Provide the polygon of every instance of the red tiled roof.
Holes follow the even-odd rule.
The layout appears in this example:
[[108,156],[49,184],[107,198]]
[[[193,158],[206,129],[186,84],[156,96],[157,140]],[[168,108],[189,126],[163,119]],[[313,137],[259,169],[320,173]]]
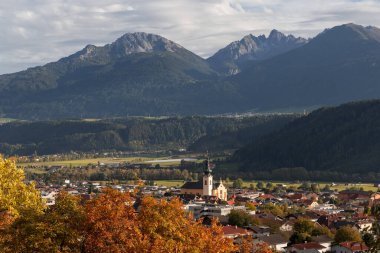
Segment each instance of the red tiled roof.
[[343,242],[339,244],[339,245],[348,249],[351,249],[353,251],[360,251],[367,250],[369,249],[364,242]]
[[299,250],[312,249],[322,249],[326,248],[318,243],[314,242],[309,242],[307,243],[298,244],[294,244],[290,247],[292,247]]
[[274,199],[275,197],[273,195],[269,194],[265,194],[261,195],[257,198],[264,199]]
[[292,195],[287,195],[286,197],[291,200],[293,200],[305,198],[304,194],[298,193],[296,193]]
[[244,235],[248,234],[248,231],[247,230],[236,226],[232,226],[228,225],[229,226],[224,226],[223,229],[223,233],[226,235],[232,235],[239,234]]

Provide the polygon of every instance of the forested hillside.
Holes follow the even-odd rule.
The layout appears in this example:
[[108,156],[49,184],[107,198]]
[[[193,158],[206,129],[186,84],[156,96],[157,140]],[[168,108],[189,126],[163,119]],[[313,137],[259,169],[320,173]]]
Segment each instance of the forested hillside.
[[[0,125],[0,152],[10,155],[19,154],[29,155],[34,153],[43,154],[63,153],[73,151],[79,151],[86,152],[91,151],[120,150],[152,150],[163,149],[174,150],[180,148],[186,148],[204,136],[216,136],[224,134],[239,135],[240,130],[247,133],[247,129],[251,129],[247,135],[247,140],[254,134],[259,135],[266,132],[259,129],[269,125],[273,129],[279,128],[297,116],[295,115],[260,115],[262,116],[244,117],[196,117],[152,118],[134,117],[93,121],[79,120],[26,122],[16,122]],[[217,148],[207,140],[197,146],[202,150],[202,146],[212,150]],[[233,147],[240,147],[238,138],[233,141]]]
[[380,100],[374,100],[345,104],[338,107],[322,108],[313,112],[307,116],[294,120],[281,129],[261,138],[256,139],[250,144],[236,152],[232,160],[240,165],[241,170],[247,172],[260,172],[283,168],[290,168],[303,167],[311,174],[316,175],[320,172],[326,172],[355,173],[363,174],[369,172],[380,172]]

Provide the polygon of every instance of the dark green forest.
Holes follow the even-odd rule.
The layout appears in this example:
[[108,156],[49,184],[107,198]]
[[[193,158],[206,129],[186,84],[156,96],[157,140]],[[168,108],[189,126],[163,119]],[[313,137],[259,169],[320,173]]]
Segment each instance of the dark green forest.
[[[356,173],[357,179],[368,177],[367,172],[380,173],[380,100],[371,100],[373,101],[354,102],[335,107],[318,109],[307,116],[294,120],[281,129],[256,139],[249,144],[235,153],[231,160],[235,164],[239,164],[241,172],[254,173],[263,177],[268,177],[276,175],[287,179],[293,176],[300,176],[305,179],[313,177],[333,178],[342,177],[343,174],[352,175]],[[292,171],[292,168],[303,168],[301,172]],[[377,174],[371,174],[376,180]],[[339,172],[338,176],[335,172]]]
[[[28,122],[14,122],[0,125],[0,152],[9,155],[29,155],[37,153],[38,155],[47,154],[66,153],[72,151],[85,152],[115,151],[113,150],[128,151],[151,150],[176,150],[180,148],[186,148],[191,145],[193,150],[221,150],[232,147],[237,148],[243,145],[241,134],[245,132],[250,133],[244,140],[248,141],[252,138],[265,134],[270,130],[278,129],[288,122],[299,116],[295,115],[265,115],[246,117],[204,117],[196,116],[188,117],[154,118],[133,117],[91,121],[79,120],[46,121]],[[218,142],[223,142],[223,138],[231,135],[228,140],[231,144],[223,145]],[[209,141],[197,141],[204,136],[210,136]],[[219,141],[214,141],[214,135]]]

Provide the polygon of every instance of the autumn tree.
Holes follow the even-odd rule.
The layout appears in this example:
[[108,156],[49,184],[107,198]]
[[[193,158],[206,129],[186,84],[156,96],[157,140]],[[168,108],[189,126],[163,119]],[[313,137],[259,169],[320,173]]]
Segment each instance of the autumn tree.
[[0,156],[0,211],[6,212],[13,217],[17,217],[23,212],[33,211],[37,213],[41,213],[44,208],[40,195],[39,191],[36,190],[33,184],[28,185],[24,182],[25,176],[24,171],[21,169],[16,167],[14,161],[4,159]]
[[90,253],[97,252],[111,252],[115,253],[138,252],[144,252],[137,249],[143,248],[144,241],[138,227],[136,213],[132,205],[132,199],[128,193],[123,193],[110,189],[105,189],[102,194],[92,200],[88,201],[85,207],[86,215],[85,225],[84,229],[85,231],[83,239],[83,248],[82,252]]
[[344,242],[349,241],[359,242],[362,240],[361,237],[361,236],[358,230],[349,226],[345,226],[340,228],[339,228],[336,233],[334,239],[336,243]]
[[273,253],[273,251],[267,243],[258,243],[254,245],[253,250],[252,252],[255,253]]
[[60,192],[56,198],[56,202],[54,206],[50,209],[46,211],[45,218],[47,224],[49,224],[49,228],[54,235],[51,240],[59,251],[60,253],[68,252],[79,252],[81,248],[81,244],[83,240],[83,230],[85,219],[85,213],[83,205],[80,202],[80,198],[76,196],[71,195],[66,192]]
[[149,244],[145,252],[217,252],[215,253],[232,252],[236,249],[231,240],[223,237],[222,227],[217,225],[214,220],[209,228],[202,225],[201,221],[194,221],[192,217],[183,210],[181,202],[177,199],[171,201],[161,200],[158,201],[150,197],[147,197],[143,199],[138,217],[138,223],[144,238]]
[[38,213],[31,211],[27,213],[23,211],[23,215],[18,216],[11,225],[1,230],[0,234],[2,239],[0,245],[1,252],[8,253],[6,252],[18,253],[29,252],[48,253],[52,252],[67,253],[71,253],[80,252],[80,240],[82,237],[82,229],[84,214],[83,209],[79,203],[79,199],[66,193],[61,193],[57,196],[55,206],[43,213]]
[[247,237],[242,238],[241,242],[239,246],[239,253],[273,253],[273,251],[267,243],[263,242],[254,242],[252,237],[251,236],[247,236]]

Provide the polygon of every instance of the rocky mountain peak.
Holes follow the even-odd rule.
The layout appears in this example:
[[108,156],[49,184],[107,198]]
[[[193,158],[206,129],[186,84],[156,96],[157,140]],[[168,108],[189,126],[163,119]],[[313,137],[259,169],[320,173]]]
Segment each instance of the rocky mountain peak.
[[[272,40],[271,41],[275,40],[279,41],[287,37],[286,36],[286,35],[282,33],[275,29],[273,29],[270,33],[268,37],[268,40]],[[288,35],[291,36],[293,35]]]
[[268,38],[264,35],[257,36],[257,37],[251,34],[244,36],[241,40],[230,43],[228,46],[220,50],[214,55],[207,60],[214,66],[214,68],[229,75],[239,73],[244,64],[249,61],[259,61],[267,59],[294,49],[307,43],[308,40],[301,38],[297,38],[292,35],[287,36],[275,29],[270,32]]
[[133,53],[150,52],[163,52],[167,51],[171,52],[175,52],[182,48],[181,46],[165,38],[158,35],[141,32],[137,32],[135,33],[126,33],[121,37],[111,44],[107,45],[113,53],[120,55],[128,55]]

